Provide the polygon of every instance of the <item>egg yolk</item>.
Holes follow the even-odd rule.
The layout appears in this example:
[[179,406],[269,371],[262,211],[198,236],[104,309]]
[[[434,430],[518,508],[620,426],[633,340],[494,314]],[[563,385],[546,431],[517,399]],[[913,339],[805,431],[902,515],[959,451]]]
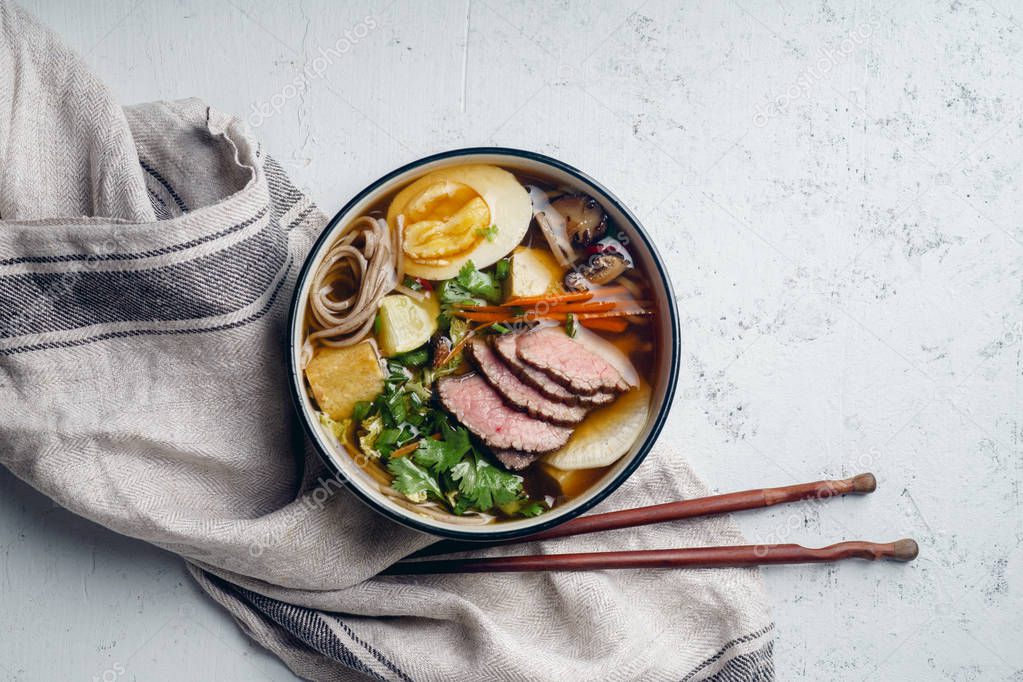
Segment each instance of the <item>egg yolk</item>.
[[444,259],[472,249],[483,239],[491,220],[489,207],[477,192],[465,184],[446,180],[441,180],[428,186],[411,198],[400,211],[405,220],[403,249],[409,258],[418,262],[441,265],[446,264]]

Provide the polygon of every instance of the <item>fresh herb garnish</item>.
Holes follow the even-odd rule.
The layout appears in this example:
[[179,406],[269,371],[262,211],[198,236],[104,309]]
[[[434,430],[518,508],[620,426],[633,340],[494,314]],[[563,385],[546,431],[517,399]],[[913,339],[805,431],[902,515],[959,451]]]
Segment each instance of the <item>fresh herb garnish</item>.
[[534,517],[539,515],[549,509],[548,505],[544,502],[540,501],[529,501],[518,507],[517,514],[527,517]]
[[477,270],[471,261],[467,261],[454,278],[441,282],[436,288],[437,297],[440,304],[440,313],[438,317],[438,323],[441,333],[447,329],[453,317],[453,310],[459,306],[473,306],[499,303],[502,299],[502,291],[496,275],[488,272]]
[[455,429],[442,428],[442,439],[427,438],[423,440],[413,454],[415,462],[436,474],[448,471],[462,460],[462,457],[472,448],[467,431],[460,427]]
[[491,274],[476,269],[470,259],[459,271],[455,279],[458,285],[471,295],[481,297],[490,303],[499,303],[502,297],[501,289]]
[[492,242],[497,236],[499,229],[496,224],[492,224],[487,227],[481,227],[476,229],[476,235],[485,238],[488,242]]
[[474,452],[463,459],[451,469],[451,478],[458,483],[459,499],[482,511],[486,511],[498,506],[512,502],[523,497],[522,484],[522,477],[499,469]]
[[399,457],[387,460],[387,468],[395,477],[391,483],[391,487],[398,492],[403,494],[412,501],[422,503],[431,497],[439,501],[444,501],[444,495],[436,478],[407,457]]

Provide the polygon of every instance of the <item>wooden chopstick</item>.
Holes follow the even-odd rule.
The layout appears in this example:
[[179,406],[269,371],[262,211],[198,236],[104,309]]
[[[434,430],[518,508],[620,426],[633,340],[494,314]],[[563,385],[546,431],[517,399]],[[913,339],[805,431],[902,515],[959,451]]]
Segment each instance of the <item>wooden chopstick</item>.
[[630,509],[578,517],[546,531],[524,537],[501,541],[481,542],[446,540],[435,543],[407,557],[414,558],[481,549],[494,546],[536,541],[683,519],[761,508],[808,499],[828,499],[837,495],[870,493],[876,489],[876,479],[872,473],[864,473],[842,480],[826,480],[780,487],[748,490]]
[[761,565],[830,562],[854,558],[870,560],[912,561],[918,554],[918,545],[913,539],[903,539],[890,543],[877,543],[858,541],[842,542],[821,548],[809,548],[794,544],[755,545],[545,555],[517,556],[490,558],[408,561],[399,562],[383,571],[384,575],[557,571],[645,568],[697,568],[742,567]]

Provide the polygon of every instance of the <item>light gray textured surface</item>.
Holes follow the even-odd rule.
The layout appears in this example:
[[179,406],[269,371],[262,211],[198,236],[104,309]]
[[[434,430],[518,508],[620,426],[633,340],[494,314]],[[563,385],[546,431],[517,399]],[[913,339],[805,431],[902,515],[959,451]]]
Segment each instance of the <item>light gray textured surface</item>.
[[[349,3],[60,2],[49,0],[26,5],[79,50],[126,103],[197,96],[226,111],[251,114],[266,145],[329,214],[371,180],[403,162],[444,148],[489,143],[530,148],[562,158],[603,180],[644,219],[669,262],[683,315],[685,358],[680,393],[665,434],[713,488],[723,491],[873,470],[881,482],[874,496],[742,515],[738,521],[753,540],[816,545],[843,539],[917,537],[923,555],[911,566],[852,564],[766,570],[778,626],[779,679],[1020,679],[1023,675],[1023,508],[1023,393],[1023,232],[1017,215],[1023,166],[1023,10],[1007,2],[878,3],[691,3],[524,4],[499,2]],[[288,671],[256,648],[190,584],[176,558],[72,517],[2,472],[0,501],[0,675],[10,679],[289,679]]]

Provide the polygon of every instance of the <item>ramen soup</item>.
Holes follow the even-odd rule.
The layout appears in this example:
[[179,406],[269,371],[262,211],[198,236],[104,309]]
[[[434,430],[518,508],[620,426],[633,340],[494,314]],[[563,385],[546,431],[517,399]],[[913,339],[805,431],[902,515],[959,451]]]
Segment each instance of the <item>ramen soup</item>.
[[324,433],[342,456],[351,456],[396,503],[423,515],[453,523],[478,524],[539,515],[585,492],[633,447],[648,421],[656,320],[647,276],[632,260],[629,241],[597,200],[573,189],[492,165],[469,164],[432,171],[411,182],[345,226],[314,273],[306,310],[302,363],[307,387]]

